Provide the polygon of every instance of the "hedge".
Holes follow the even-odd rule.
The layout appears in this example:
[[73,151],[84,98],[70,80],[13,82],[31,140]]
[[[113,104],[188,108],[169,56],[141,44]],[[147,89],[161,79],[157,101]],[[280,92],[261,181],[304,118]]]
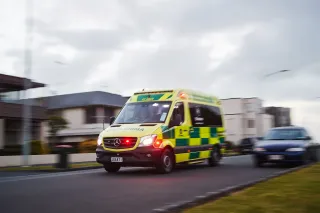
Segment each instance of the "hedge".
[[[34,155],[49,154],[50,152],[49,148],[48,148],[47,144],[40,142],[42,141],[34,140],[36,141],[31,141],[30,148],[30,154]],[[5,147],[1,150],[0,151],[0,155],[5,156],[20,155],[22,154],[23,146],[24,145],[17,144],[15,145],[5,145]]]
[[89,139],[91,140],[87,140],[82,142],[78,144],[78,149],[79,153],[94,153],[96,150],[97,144],[97,140],[95,139]]

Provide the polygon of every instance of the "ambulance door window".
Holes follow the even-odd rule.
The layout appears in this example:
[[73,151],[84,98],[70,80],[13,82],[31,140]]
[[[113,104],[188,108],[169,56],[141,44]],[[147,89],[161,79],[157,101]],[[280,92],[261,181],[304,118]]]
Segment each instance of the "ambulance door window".
[[185,118],[184,111],[185,113],[184,108],[184,103],[182,102],[178,102],[174,107],[174,108],[169,124],[169,128],[176,126],[180,126],[184,121]]
[[204,113],[203,106],[199,104],[189,103],[190,114],[191,116],[192,126],[197,127],[204,127],[205,125],[205,117]]

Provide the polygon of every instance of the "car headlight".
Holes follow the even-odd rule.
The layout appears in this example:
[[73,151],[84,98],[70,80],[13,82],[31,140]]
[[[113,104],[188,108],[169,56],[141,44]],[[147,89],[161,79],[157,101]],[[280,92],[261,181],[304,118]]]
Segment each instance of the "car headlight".
[[149,136],[145,136],[141,138],[139,145],[139,147],[151,146],[155,141],[157,137],[157,135],[147,135]]
[[254,147],[254,151],[259,152],[267,151],[265,149],[260,147],[256,147],[255,149]]
[[101,145],[103,141],[103,137],[102,134],[100,134],[97,141],[97,145],[100,146]]
[[294,148],[290,148],[285,151],[288,151],[295,152],[304,151],[305,149],[301,147],[298,147]]

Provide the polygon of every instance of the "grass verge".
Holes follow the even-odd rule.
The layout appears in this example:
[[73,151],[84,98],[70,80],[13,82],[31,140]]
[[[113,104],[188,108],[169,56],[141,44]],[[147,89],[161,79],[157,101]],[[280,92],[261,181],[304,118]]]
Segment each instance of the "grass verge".
[[[21,167],[8,167],[0,168],[0,171],[33,171],[46,170],[50,170],[54,171],[55,170],[60,170],[54,167],[56,166],[52,165],[42,165],[44,166],[39,166]],[[70,164],[70,169],[82,168],[89,167],[93,167],[102,166],[102,165],[96,162],[86,162],[82,163],[74,163]]]
[[291,173],[278,177],[236,193],[230,196],[219,199],[219,200],[186,210],[184,213],[207,213],[211,212],[220,213],[232,212],[237,213],[264,213],[275,212],[280,213],[285,212],[298,213],[302,213],[306,212],[311,213],[316,213],[320,212],[320,163],[319,163],[310,167]]

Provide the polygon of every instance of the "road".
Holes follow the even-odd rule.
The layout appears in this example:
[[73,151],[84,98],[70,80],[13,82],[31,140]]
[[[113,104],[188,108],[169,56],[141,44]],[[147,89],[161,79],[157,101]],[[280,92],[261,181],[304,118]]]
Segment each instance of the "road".
[[202,165],[195,165],[188,167],[179,168],[169,175],[164,175],[156,174],[153,169],[130,168],[121,170],[118,174],[108,174],[104,170],[100,169],[54,174],[37,174],[32,176],[0,177],[0,194],[1,212],[10,213],[35,213],[39,212],[54,213],[68,213],[72,212],[83,213],[125,213],[129,212],[146,213],[152,212],[152,209],[158,208],[175,202],[189,200],[194,197],[211,191],[215,191],[235,184],[239,184],[266,176],[278,171],[286,169],[279,167],[253,168],[250,156],[226,157],[220,167],[212,168]]

